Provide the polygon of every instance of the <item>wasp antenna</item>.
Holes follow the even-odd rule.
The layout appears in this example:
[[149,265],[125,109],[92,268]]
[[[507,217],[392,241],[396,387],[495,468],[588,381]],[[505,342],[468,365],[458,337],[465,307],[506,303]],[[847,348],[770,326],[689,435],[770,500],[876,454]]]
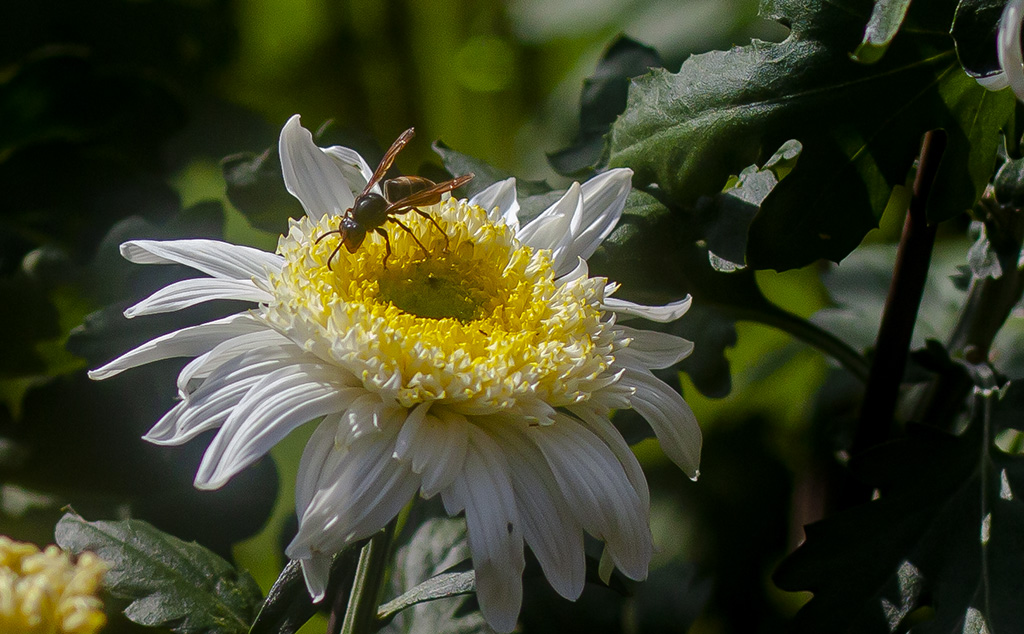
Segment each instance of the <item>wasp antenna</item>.
[[338,245],[332,252],[328,259],[327,265],[329,270],[333,270],[332,266],[332,262],[334,258],[338,253],[342,245],[340,242]]
[[315,244],[319,244],[323,239],[332,234],[340,234],[342,230],[338,229],[339,230],[334,230],[328,231],[322,234],[315,240]]

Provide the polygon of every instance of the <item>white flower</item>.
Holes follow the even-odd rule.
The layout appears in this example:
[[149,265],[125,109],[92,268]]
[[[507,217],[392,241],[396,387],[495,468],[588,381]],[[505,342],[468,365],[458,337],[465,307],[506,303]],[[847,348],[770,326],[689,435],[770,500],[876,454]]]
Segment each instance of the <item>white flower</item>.
[[976,79],[983,87],[996,91],[1010,86],[1018,99],[1024,101],[1024,58],[1021,51],[1021,30],[1024,6],[1024,0],[1009,0],[1005,7],[1000,20],[1000,26],[997,38],[997,54],[1002,72]]
[[281,130],[280,149],[285,184],[304,206],[308,217],[292,222],[275,254],[210,240],[130,241],[121,246],[122,255],[135,263],[181,263],[211,276],[173,283],[125,311],[128,317],[177,310],[213,299],[247,300],[259,304],[249,311],[158,337],[89,374],[98,380],[150,361],[178,356],[195,357],[179,375],[180,401],[145,437],[156,444],[178,445],[207,430],[219,428],[197,472],[196,487],[217,489],[296,427],[322,417],[302,456],[295,498],[300,527],[286,554],[301,561],[307,585],[316,600],[323,598],[332,556],[351,543],[378,532],[419,492],[425,499],[439,494],[449,514],[465,513],[480,607],[491,626],[502,632],[513,630],[521,606],[525,539],[554,589],[567,599],[578,599],[584,585],[584,530],[606,543],[606,557],[633,580],[645,578],[652,551],[648,487],[638,462],[608,418],[614,410],[632,408],[649,420],[666,454],[690,476],[696,478],[702,436],[690,409],[679,395],[650,372],[672,366],[691,352],[692,343],[671,335],[623,326],[617,320],[638,316],[665,323],[685,313],[690,299],[655,308],[609,297],[618,286],[588,275],[586,261],[620,218],[632,179],[629,169],[610,170],[581,185],[574,183],[559,201],[521,228],[514,178],[494,184],[467,201],[450,199],[425,208],[437,225],[411,212],[400,217],[414,235],[386,222],[392,254],[384,265],[385,240],[372,232],[355,254],[338,248],[340,237],[331,234],[373,172],[361,157],[345,147],[319,148],[295,115]]

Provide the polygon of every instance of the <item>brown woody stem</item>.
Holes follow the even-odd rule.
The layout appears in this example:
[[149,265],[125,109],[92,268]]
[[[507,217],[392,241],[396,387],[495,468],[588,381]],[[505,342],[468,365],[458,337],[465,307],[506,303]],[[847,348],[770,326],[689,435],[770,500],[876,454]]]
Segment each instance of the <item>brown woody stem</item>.
[[874,356],[852,448],[854,455],[886,440],[889,436],[915,325],[928,271],[937,228],[928,224],[926,211],[928,199],[946,143],[945,134],[940,131],[929,131],[924,137],[911,200],[898,250],[894,271],[876,343]]

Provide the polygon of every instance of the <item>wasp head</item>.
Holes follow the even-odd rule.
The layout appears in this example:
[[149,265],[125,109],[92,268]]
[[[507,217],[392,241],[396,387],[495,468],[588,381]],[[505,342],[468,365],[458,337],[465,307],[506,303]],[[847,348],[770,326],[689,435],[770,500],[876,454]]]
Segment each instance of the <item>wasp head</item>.
[[355,253],[358,249],[364,240],[367,232],[365,228],[350,217],[346,217],[341,220],[340,229],[343,243],[350,253]]

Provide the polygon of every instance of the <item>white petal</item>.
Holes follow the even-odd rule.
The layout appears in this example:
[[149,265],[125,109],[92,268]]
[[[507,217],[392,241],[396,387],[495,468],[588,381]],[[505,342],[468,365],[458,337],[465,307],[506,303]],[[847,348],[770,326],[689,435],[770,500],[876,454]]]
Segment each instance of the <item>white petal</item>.
[[450,487],[442,492],[442,499],[446,509],[451,515],[465,509],[469,543],[476,577],[476,591],[481,610],[489,625],[499,632],[510,632],[515,627],[522,600],[522,573],[525,566],[522,528],[509,475],[509,466],[499,446],[480,429],[470,425],[470,443],[465,462],[465,467]]
[[561,414],[553,426],[528,428],[530,436],[543,453],[569,504],[570,508],[587,531],[605,542],[617,566],[629,577],[638,580],[645,578],[653,549],[649,526],[649,511],[630,482],[621,464],[612,451],[591,432],[567,416]]
[[[421,495],[427,500],[450,485],[462,470],[468,445],[468,428],[469,424],[463,416],[442,411],[443,420],[433,415],[416,416],[414,411],[405,422],[397,440],[395,456],[401,460],[410,461],[412,471],[422,476]],[[425,409],[421,406],[416,410]]]
[[681,300],[662,306],[650,306],[642,305],[612,297],[606,296],[601,308],[617,313],[621,318],[630,317],[641,317],[655,322],[664,323],[676,320],[687,312],[692,302],[692,297],[688,296]]
[[412,500],[420,486],[420,477],[404,465],[393,459],[387,463],[390,468],[384,472],[385,477],[375,481],[363,489],[367,491],[352,508],[349,531],[351,540],[358,540],[372,535],[383,528],[390,521]]
[[[332,146],[322,150],[335,161],[354,198],[362,192],[372,176],[373,170],[355,150],[341,146]],[[374,188],[379,191],[379,185]]]
[[570,406],[569,409],[580,418],[583,424],[610,448],[623,467],[630,482],[640,497],[643,506],[648,507],[650,503],[650,495],[646,478],[635,455],[620,433],[606,416],[602,416],[584,403],[578,406]]
[[324,599],[329,578],[330,569],[333,562],[333,554],[314,553],[309,557],[300,560],[302,573],[313,603],[318,603]]
[[[422,427],[431,403],[427,402],[414,407],[403,422],[400,430],[396,438],[394,457],[403,460],[410,460],[412,451],[420,444]],[[413,470],[418,472],[414,464]]]
[[[308,442],[301,461],[298,481],[305,482],[300,495],[297,487],[296,512],[299,518],[299,530],[285,551],[291,557],[305,557],[312,551],[336,552],[344,547],[349,536],[345,530],[346,512],[359,498],[358,488],[381,477],[382,472],[393,470],[387,464],[394,445],[394,434],[380,433],[366,436],[346,446],[336,442],[338,431],[322,423]],[[392,459],[395,466],[400,466]]]
[[589,268],[587,262],[582,258],[578,258],[576,267],[567,273],[556,279],[556,283],[561,286],[578,279],[587,277],[589,273]]
[[1007,3],[1001,18],[997,42],[998,58],[1005,75],[1006,82],[1011,86],[1017,98],[1024,101],[1024,57],[1021,50],[1021,29],[1024,5],[1024,0],[1011,0]]
[[124,315],[128,318],[144,315],[178,311],[207,301],[218,300],[235,300],[266,303],[273,300],[273,295],[258,288],[250,281],[209,278],[204,277],[182,280],[171,284],[157,291],[145,299],[124,311]]
[[492,213],[497,210],[506,225],[512,228],[518,234],[519,228],[518,212],[519,208],[516,189],[516,179],[512,177],[492,184],[472,197],[468,201],[470,205],[477,205]]
[[422,477],[421,493],[425,498],[429,499],[451,484],[464,467],[464,462],[468,446],[468,438],[465,432],[467,428],[463,427],[454,427],[447,425],[432,426],[432,430],[440,432],[433,442],[436,449],[434,459],[425,465],[421,473]]
[[[321,433],[319,429],[310,442],[315,441],[324,447],[314,448],[308,445],[302,462],[303,470],[299,475],[300,481],[317,481],[315,486],[304,485],[305,489],[296,499],[300,525],[298,533],[286,550],[290,557],[304,557],[315,551],[336,552],[353,542],[373,534],[390,521],[413,496],[420,480],[404,463],[393,458],[395,433],[383,432],[362,437],[346,448],[335,444],[331,427]],[[308,490],[314,491],[310,497]]]
[[345,443],[353,442],[364,434],[376,432],[383,428],[384,421],[396,416],[404,418],[406,410],[396,405],[393,400],[387,399],[376,393],[364,393],[349,406],[342,416],[342,422],[348,432],[344,440]]
[[626,366],[647,369],[661,369],[671,367],[692,353],[694,346],[693,342],[670,334],[649,330],[637,329],[620,325],[615,328],[621,330],[626,337],[632,340],[629,346],[615,352],[616,361]]
[[241,355],[251,352],[259,352],[261,358],[292,359],[299,361],[309,358],[302,350],[283,335],[272,329],[266,328],[259,331],[240,335],[219,343],[207,352],[201,354],[184,366],[177,379],[178,392],[183,398],[187,396],[189,384],[192,380],[205,378],[215,371],[223,364]]
[[1010,86],[1009,80],[1005,72],[998,72],[982,77],[975,77],[976,82],[984,88],[991,91],[998,91],[1006,88]]
[[240,280],[250,280],[254,278],[266,281],[268,272],[280,272],[284,261],[282,256],[257,249],[213,240],[192,239],[171,241],[137,240],[125,242],[120,247],[121,256],[136,264],[181,264],[200,271],[216,278]]
[[95,380],[102,380],[113,376],[125,370],[160,360],[177,357],[189,357],[202,354],[223,341],[239,335],[268,329],[267,325],[249,313],[239,313],[222,319],[181,329],[153,339],[126,353],[97,369],[89,371],[88,376]]
[[495,425],[488,429],[508,456],[517,504],[523,524],[523,532],[527,543],[535,554],[551,586],[564,598],[575,601],[581,595],[585,581],[586,566],[582,527],[572,514],[555,478],[542,453],[523,435],[522,430],[510,425]]
[[231,410],[244,395],[250,385],[237,385],[237,392],[230,391],[218,393],[209,398],[203,399],[198,408],[185,401],[180,402],[163,416],[142,438],[148,442],[163,446],[177,446],[206,431],[219,427],[227,419]]
[[636,391],[631,400],[633,408],[648,421],[654,431],[665,454],[692,479],[696,479],[699,474],[699,465],[702,442],[701,430],[691,409],[677,392],[649,372],[627,368],[620,380],[621,385],[634,387]]
[[563,275],[577,262],[575,257],[567,258],[566,254],[572,242],[572,237],[570,229],[573,219],[581,215],[583,202],[582,193],[579,183],[573,183],[562,198],[521,229],[516,235],[523,243],[536,249],[548,249],[552,251],[552,263],[557,277]]
[[319,416],[343,410],[359,392],[355,388],[340,387],[335,379],[338,373],[337,367],[317,364],[298,364],[270,373],[248,392],[221,428],[204,455],[195,479],[195,487],[202,489],[214,489],[223,485],[235,474],[261,457],[275,444],[295,428]]
[[316,220],[326,214],[338,215],[352,206],[354,199],[351,189],[335,160],[316,145],[310,132],[301,126],[299,115],[293,115],[282,129],[279,141],[279,151],[285,185],[288,191],[299,200],[309,217]]
[[295,506],[300,519],[318,490],[326,469],[330,468],[327,464],[328,458],[333,455],[340,459],[348,450],[348,446],[337,442],[337,438],[343,434],[340,421],[340,415],[331,414],[324,417],[323,421],[316,428],[304,447],[297,474],[295,498]]
[[221,426],[249,390],[260,382],[264,376],[287,365],[292,365],[296,361],[289,355],[268,355],[266,350],[261,349],[238,355],[221,364],[195,391],[164,415],[143,438],[149,442],[160,445],[180,445],[205,431]]
[[582,185],[583,203],[580,216],[572,220],[571,231],[573,238],[572,245],[566,255],[567,259],[578,257],[586,259],[592,255],[600,244],[612,231],[621,217],[627,197],[631,189],[632,170],[625,168],[616,168],[597,175]]

